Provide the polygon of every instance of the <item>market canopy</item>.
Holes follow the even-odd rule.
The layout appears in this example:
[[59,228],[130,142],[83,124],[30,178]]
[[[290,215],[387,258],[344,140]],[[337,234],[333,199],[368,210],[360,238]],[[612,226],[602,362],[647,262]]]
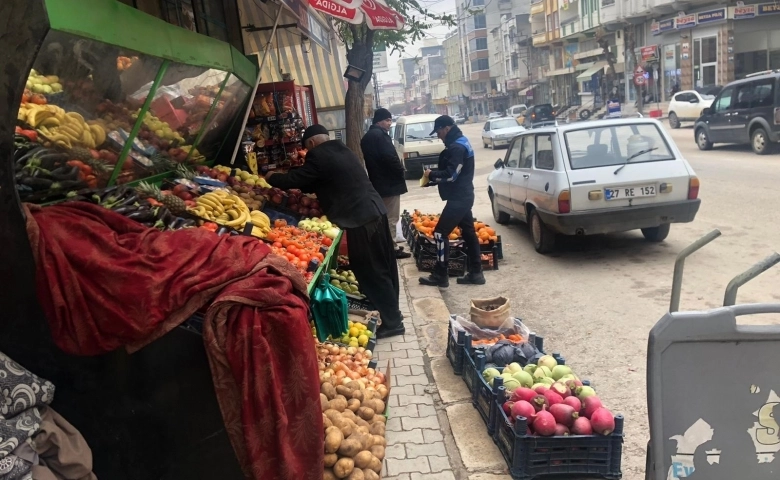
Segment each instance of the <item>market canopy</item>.
[[582,73],[575,78],[579,81],[590,81],[592,76],[606,65],[607,65],[607,62],[601,61],[595,63]]
[[401,30],[405,23],[403,16],[386,5],[383,0],[309,0],[309,5],[314,9],[329,14],[335,18],[351,24],[362,24],[364,21],[371,30]]

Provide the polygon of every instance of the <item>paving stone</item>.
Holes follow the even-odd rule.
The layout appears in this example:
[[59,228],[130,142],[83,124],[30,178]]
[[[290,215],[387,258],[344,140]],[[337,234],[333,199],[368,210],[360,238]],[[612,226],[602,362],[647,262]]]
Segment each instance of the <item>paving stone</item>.
[[434,416],[438,413],[436,413],[436,409],[431,405],[419,405],[417,406],[418,410],[418,416],[421,417]]
[[[432,417],[423,417],[419,418],[409,417],[401,417],[402,426],[404,430],[408,431],[416,429],[440,429],[438,417],[434,416]],[[472,405],[467,405],[470,407]]]
[[442,472],[422,475],[424,474],[415,473],[411,474],[410,480],[455,480],[456,478],[454,474],[451,470],[447,470]]
[[400,403],[400,395],[415,395],[416,393],[414,387],[414,385],[410,385],[398,386],[391,382],[391,392],[395,395],[399,395],[399,405]]
[[389,477],[383,476],[382,479],[385,480],[410,480],[410,475],[405,473],[397,476]]
[[391,342],[384,339],[380,340],[379,341],[379,342],[376,346],[373,351],[377,353],[382,352],[388,352],[392,351],[392,347]]
[[423,332],[425,340],[427,344],[426,351],[428,357],[432,359],[436,357],[444,356],[446,354],[448,327],[446,323],[430,323],[424,327]]
[[422,356],[417,356],[410,358],[395,358],[393,361],[393,367],[410,366],[420,366],[424,365],[424,360]]
[[391,407],[395,407],[399,406],[399,396],[396,394],[392,395],[388,395],[388,401],[387,406]]
[[394,385],[402,386],[407,385],[419,385],[428,384],[429,382],[427,375],[393,375],[393,379]]
[[428,456],[429,463],[431,467],[431,472],[437,472],[448,471],[452,469],[449,459],[446,455],[446,450],[444,456]]
[[389,475],[398,475],[402,473],[430,473],[430,468],[427,457],[420,457],[412,459],[389,459],[386,461],[387,473]]
[[378,360],[383,362],[389,359],[402,358],[408,358],[409,352],[415,352],[415,357],[418,351],[422,356],[422,352],[419,350],[401,350],[399,351],[380,352],[377,354]]
[[[406,454],[407,458],[414,458],[422,456],[442,456],[446,458],[447,454],[445,446],[443,442],[437,442],[430,444],[406,444]],[[438,469],[443,470],[444,468]]]
[[419,298],[412,301],[413,308],[417,315],[423,318],[428,322],[439,322],[447,324],[450,317],[450,313],[446,304],[440,295],[438,296],[432,295],[427,298]]
[[[393,409],[393,417],[419,417],[418,409],[418,405],[414,404],[408,404],[403,406],[399,406]],[[400,421],[400,418],[396,418],[396,419]]]
[[429,395],[398,395],[398,404],[401,406],[412,404],[418,404],[433,405],[433,398]]
[[424,367],[425,366],[419,365],[412,365],[410,369],[410,375],[419,375],[426,374]]
[[392,346],[392,350],[395,351],[405,350],[412,349],[420,349],[419,342],[415,341],[403,342],[393,342]]
[[404,444],[395,444],[393,445],[388,445],[385,450],[385,458],[402,459],[406,458],[406,453],[405,449]]
[[430,392],[428,391],[429,385],[413,385],[414,389],[414,394],[417,395],[430,395]]
[[402,366],[400,367],[394,367],[392,371],[393,375],[396,375],[411,376],[412,374],[410,367],[411,366]]
[[441,430],[432,430],[424,429],[423,432],[423,437],[426,444],[430,443],[435,442],[443,441],[443,435]]
[[396,417],[392,417],[387,419],[386,426],[386,430],[389,431],[401,431],[402,427],[400,418]]
[[406,352],[408,358],[413,358],[417,357],[422,358],[423,354],[422,350],[419,350],[419,346],[418,349],[414,349],[408,350]]
[[[469,470],[496,470],[501,471],[507,467],[503,457],[496,446],[487,434],[484,424],[476,409],[469,403],[461,403],[447,407],[446,410],[452,432],[454,438],[464,465]],[[402,420],[402,425],[406,426]]]
[[413,430],[398,432],[386,431],[386,441],[388,445],[392,445],[406,443],[417,443],[419,444],[424,442],[423,438],[422,429]]
[[[412,286],[417,286],[417,279],[424,274],[427,275],[427,273],[419,271],[414,263],[403,264],[402,272],[411,289]],[[411,283],[413,279],[414,283]]]
[[471,395],[461,376],[456,376],[453,372],[452,366],[446,356],[433,358],[430,365],[433,377],[437,386],[442,402],[446,404],[470,399]]

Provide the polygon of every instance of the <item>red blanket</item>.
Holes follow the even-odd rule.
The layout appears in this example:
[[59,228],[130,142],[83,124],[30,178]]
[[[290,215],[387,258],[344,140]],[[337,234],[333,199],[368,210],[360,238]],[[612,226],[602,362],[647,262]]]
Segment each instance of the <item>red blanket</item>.
[[269,247],[253,238],[222,236],[200,229],[160,233],[101,207],[79,201],[43,208],[27,204],[27,229],[37,264],[37,292],[57,345],[68,354],[97,355],[123,346],[133,351],[157,339],[187,319],[202,306],[209,305],[203,335],[222,414],[235,451],[247,478],[269,480],[321,478],[323,459],[322,417],[320,410],[317,359],[309,324],[305,281],[287,261],[269,253]]

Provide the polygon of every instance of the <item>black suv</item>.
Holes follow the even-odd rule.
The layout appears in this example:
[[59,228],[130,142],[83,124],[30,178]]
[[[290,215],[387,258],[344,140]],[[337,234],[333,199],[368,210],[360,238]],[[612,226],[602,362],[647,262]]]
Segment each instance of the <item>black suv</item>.
[[524,126],[528,128],[541,124],[549,124],[549,122],[555,122],[556,118],[556,113],[554,107],[550,104],[540,104],[529,107],[524,113]]
[[695,139],[700,150],[710,150],[715,143],[750,144],[755,154],[764,155],[776,151],[780,140],[780,70],[752,74],[744,79],[733,82],[724,87],[714,100],[710,108],[705,108],[702,115],[694,125]]

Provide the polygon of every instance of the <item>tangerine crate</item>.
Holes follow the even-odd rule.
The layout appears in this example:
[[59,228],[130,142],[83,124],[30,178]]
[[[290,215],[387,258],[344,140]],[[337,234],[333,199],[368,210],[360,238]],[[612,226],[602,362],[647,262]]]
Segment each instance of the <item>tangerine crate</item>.
[[544,437],[528,435],[527,421],[521,416],[512,424],[501,407],[506,400],[506,388],[502,386],[497,389],[493,407],[494,417],[493,439],[508,464],[510,473],[514,480],[532,480],[551,477],[560,478],[601,478],[609,480],[618,480],[622,478],[621,464],[622,460],[623,428],[623,415],[615,415],[615,431],[608,436],[594,435],[579,435]]
[[[461,276],[465,275],[467,264],[467,256],[464,251],[456,250],[451,250],[448,263],[448,276]],[[416,257],[416,263],[418,270],[425,272],[432,272],[437,261],[437,255],[429,253],[425,251],[420,251]]]

